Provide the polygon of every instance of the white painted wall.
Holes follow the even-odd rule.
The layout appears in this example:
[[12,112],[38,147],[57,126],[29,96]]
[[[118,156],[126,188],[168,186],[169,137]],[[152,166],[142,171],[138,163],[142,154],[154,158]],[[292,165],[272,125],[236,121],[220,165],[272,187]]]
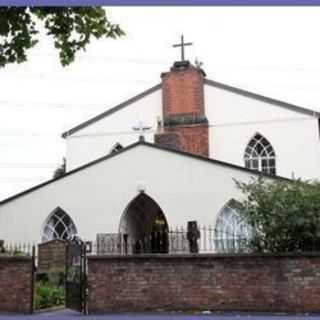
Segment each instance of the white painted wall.
[[145,137],[146,141],[153,142],[155,133],[157,128],[157,118],[162,119],[162,105],[161,90],[159,89],[122,109],[84,128],[70,136],[66,140],[67,149],[66,147],[67,171],[68,171],[108,154],[112,148],[117,142],[126,146],[138,141],[139,135],[131,128],[141,121],[146,125],[153,127]]
[[208,118],[210,126],[209,134],[210,152],[210,157],[242,166],[244,166],[243,156],[247,144],[254,134],[258,132],[267,138],[274,148],[276,155],[277,175],[291,178],[293,171],[296,178],[300,177],[309,179],[316,178],[320,178],[320,143],[318,123],[317,118],[293,111],[268,103],[263,102],[253,98],[247,97],[222,89],[205,85],[205,100],[206,114]]
[[97,233],[117,232],[122,214],[129,203],[138,193],[137,187],[142,184],[146,186],[146,193],[156,201],[165,214],[170,227],[185,225],[188,220],[196,220],[201,224],[214,225],[217,212],[232,198],[239,199],[241,195],[239,190],[235,186],[233,178],[246,182],[252,174],[241,170],[215,164],[144,145],[138,145],[133,148],[118,154],[113,157],[65,177],[32,192],[17,198],[0,206],[0,238],[9,241],[31,241],[40,242],[42,225],[50,213],[59,206],[69,214],[75,223],[80,236],[87,240],[94,240]]
[[[291,178],[293,173],[296,178],[301,177],[305,179],[320,178],[320,143],[318,123],[318,119],[301,113],[225,90],[211,86],[206,84],[204,88],[205,96],[205,108],[210,127],[209,134],[209,143],[210,157],[219,160],[244,166],[243,157],[246,146],[250,139],[258,132],[267,138],[272,145],[276,153],[277,175]],[[133,132],[132,127],[141,120],[147,125],[152,126],[152,130],[146,136],[146,141],[153,142],[157,126],[157,118],[162,119],[162,103],[161,88],[155,92],[141,99],[119,111],[75,133],[67,138],[67,167],[68,171],[96,159],[109,153],[113,145],[118,142],[126,146],[138,140],[138,135]]]

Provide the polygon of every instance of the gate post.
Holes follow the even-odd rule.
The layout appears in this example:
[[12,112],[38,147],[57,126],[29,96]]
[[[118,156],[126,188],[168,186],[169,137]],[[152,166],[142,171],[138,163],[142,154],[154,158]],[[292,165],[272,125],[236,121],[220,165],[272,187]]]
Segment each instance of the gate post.
[[84,313],[86,312],[86,246],[84,242],[78,238],[68,241],[67,245],[66,256],[66,270],[65,287],[66,307]]
[[87,309],[87,262],[86,249],[86,245],[84,242],[82,245],[82,270],[80,271],[82,276],[82,282],[81,280],[82,286],[82,299],[83,303],[82,310],[83,314],[86,315],[88,314]]
[[36,252],[35,249],[35,245],[33,245],[32,247],[32,251],[31,268],[31,288],[30,305],[30,314],[32,314],[34,309],[34,297],[35,291],[34,293],[35,287],[35,274],[36,270],[35,261],[35,256]]

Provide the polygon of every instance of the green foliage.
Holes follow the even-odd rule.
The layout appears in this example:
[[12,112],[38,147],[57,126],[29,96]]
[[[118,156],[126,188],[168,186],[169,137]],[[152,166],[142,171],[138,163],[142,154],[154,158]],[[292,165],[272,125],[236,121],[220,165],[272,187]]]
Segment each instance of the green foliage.
[[249,183],[235,182],[245,196],[245,198],[240,204],[240,210],[254,230],[250,242],[251,249],[258,252],[286,252],[309,251],[320,250],[320,182],[287,181],[283,180],[272,181],[260,178],[258,179],[252,179]]
[[21,250],[15,248],[10,250],[1,249],[0,252],[0,256],[30,256],[30,254],[22,252]]
[[50,269],[50,271],[49,272],[45,272],[37,273],[37,281],[48,282],[50,285],[55,286],[62,286],[64,285],[65,277],[65,269],[64,267],[62,268],[58,268]]
[[50,308],[51,307],[64,305],[65,301],[65,291],[64,287],[65,281],[65,272],[61,269],[53,269],[49,271],[51,272],[45,273],[37,274],[35,288],[34,304],[36,309]]
[[0,7],[0,67],[3,67],[10,63],[20,63],[27,60],[27,50],[35,46],[38,41],[37,37],[39,24],[38,22],[42,21],[47,32],[47,35],[52,36],[56,48],[58,49],[61,63],[64,67],[74,61],[76,52],[81,49],[85,50],[86,47],[92,38],[98,39],[104,37],[115,39],[125,34],[117,24],[112,24],[108,19],[104,10],[99,7],[4,7]]
[[36,310],[37,309],[49,308],[55,306],[59,306],[64,305],[65,301],[65,292],[63,287],[59,287],[55,286],[48,282],[45,282],[41,281],[37,283],[36,282],[35,291],[35,297],[34,302]]

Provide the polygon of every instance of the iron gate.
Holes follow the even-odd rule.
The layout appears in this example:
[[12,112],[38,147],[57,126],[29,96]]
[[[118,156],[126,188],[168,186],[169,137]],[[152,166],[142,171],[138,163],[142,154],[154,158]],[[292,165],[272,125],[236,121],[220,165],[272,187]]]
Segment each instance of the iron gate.
[[85,313],[86,309],[86,249],[84,243],[78,238],[74,238],[68,242],[66,250],[66,268],[65,291],[66,307],[81,312]]

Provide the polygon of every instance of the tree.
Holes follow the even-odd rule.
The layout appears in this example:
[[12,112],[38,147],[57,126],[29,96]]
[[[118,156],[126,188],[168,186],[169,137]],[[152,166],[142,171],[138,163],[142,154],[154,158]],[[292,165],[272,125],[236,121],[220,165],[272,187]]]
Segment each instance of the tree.
[[96,38],[107,37],[115,39],[125,34],[118,24],[113,24],[108,20],[105,10],[99,7],[4,7],[0,7],[0,68],[12,63],[19,63],[27,61],[27,51],[38,43],[37,34],[39,34],[39,22],[43,22],[44,27],[48,35],[53,37],[55,48],[59,50],[60,62],[64,67],[74,61],[76,52],[81,49],[85,50],[91,39]]
[[258,252],[288,252],[320,250],[320,182],[287,181],[283,180],[272,181],[260,178],[251,180],[249,183],[235,182],[246,198],[240,203],[240,209],[251,226],[253,230],[252,237],[249,242],[251,249]]
[[53,177],[54,179],[58,178],[62,176],[66,173],[66,160],[67,159],[63,158],[63,162],[54,172]]

